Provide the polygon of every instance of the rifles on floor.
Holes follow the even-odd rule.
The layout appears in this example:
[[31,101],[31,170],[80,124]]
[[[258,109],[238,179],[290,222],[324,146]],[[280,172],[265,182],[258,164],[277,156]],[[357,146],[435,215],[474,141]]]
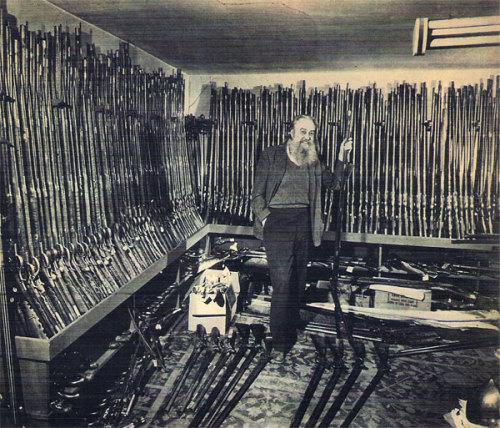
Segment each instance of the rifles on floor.
[[160,343],[160,336],[176,330],[178,324],[183,318],[181,308],[172,308],[172,299],[175,298],[181,284],[190,278],[189,273],[180,281],[174,283],[154,299],[139,314],[136,309],[130,310],[131,328],[120,334],[109,344],[109,350],[116,352],[117,365],[100,366],[98,361],[91,361],[88,357],[89,352],[66,351],[59,359],[59,363],[54,366],[53,372],[54,386],[57,396],[51,403],[54,419],[66,424],[79,425],[84,421],[90,426],[120,426],[121,421],[128,418],[152,373],[158,369],[165,370],[164,356],[165,352],[164,346]]
[[[262,324],[253,324],[249,326],[245,324],[236,324],[238,335],[241,339],[237,350],[227,363],[226,368],[217,376],[218,381],[213,385],[205,400],[201,395],[195,413],[189,425],[193,427],[204,426],[218,427],[228,415],[260,373],[270,359],[270,342],[264,338],[265,328]],[[250,367],[259,352],[261,357],[251,370]],[[254,340],[248,342],[251,331]]]
[[209,426],[212,428],[219,428],[221,425],[240,401],[259,375],[265,368],[268,363],[272,358],[271,350],[272,346],[271,340],[269,338],[265,338],[264,343],[264,350],[261,352],[259,360],[247,376],[240,387],[234,392],[234,394],[229,401],[213,418]]
[[325,336],[317,335],[310,335],[315,346],[316,354],[316,365],[302,399],[291,423],[289,428],[295,428],[299,427],[317,388],[327,366],[327,358],[326,360],[327,349],[325,341]]

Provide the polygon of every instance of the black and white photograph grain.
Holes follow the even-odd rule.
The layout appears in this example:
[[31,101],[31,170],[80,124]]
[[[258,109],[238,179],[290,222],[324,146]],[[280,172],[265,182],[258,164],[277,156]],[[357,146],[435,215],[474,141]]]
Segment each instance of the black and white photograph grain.
[[500,428],[500,0],[0,0],[0,428]]

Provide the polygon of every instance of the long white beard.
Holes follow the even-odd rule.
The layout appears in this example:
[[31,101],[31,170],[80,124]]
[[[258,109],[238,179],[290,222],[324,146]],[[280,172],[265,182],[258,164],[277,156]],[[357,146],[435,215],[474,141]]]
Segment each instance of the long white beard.
[[300,166],[311,165],[318,161],[318,157],[314,143],[310,144],[309,147],[305,147],[305,144],[299,143],[295,148],[291,147],[291,153],[292,157],[296,164]]

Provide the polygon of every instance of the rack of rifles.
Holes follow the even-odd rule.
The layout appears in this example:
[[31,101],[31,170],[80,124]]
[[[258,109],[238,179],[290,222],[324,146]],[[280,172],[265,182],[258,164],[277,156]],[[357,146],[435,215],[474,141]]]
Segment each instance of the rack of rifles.
[[[190,142],[199,171],[193,182],[199,189],[201,210],[208,221],[221,223],[248,224],[252,221],[250,202],[253,176],[259,153],[268,146],[285,143],[290,122],[298,114],[311,114],[318,123],[317,142],[320,158],[329,166],[334,166],[338,148],[343,138],[350,133],[354,140],[353,157],[354,171],[347,185],[343,230],[347,232],[462,239],[470,235],[498,233],[498,152],[495,147],[499,137],[500,120],[499,109],[500,101],[499,76],[482,83],[457,88],[453,83],[446,89],[440,83],[430,88],[424,82],[419,86],[406,83],[396,85],[384,91],[374,85],[357,89],[336,85],[325,90],[314,89],[306,92],[305,81],[297,90],[292,87],[263,88],[248,90],[211,87],[210,119],[189,117],[186,121]],[[323,199],[327,231],[332,225],[329,216],[335,196],[327,193]],[[347,128],[351,116],[351,130]]]
[[0,194],[6,273],[15,280],[14,293],[17,334],[41,338],[50,338],[128,282],[204,225],[195,205],[190,179],[190,164],[184,130],[184,80],[180,72],[168,76],[160,70],[151,74],[132,64],[127,45],[123,44],[118,51],[100,55],[78,27],[74,32],[57,27],[51,32],[29,32],[27,24],[18,27],[5,24],[0,10],[0,87]]
[[[354,136],[353,162],[355,170],[346,186],[344,232],[430,237],[461,238],[498,232],[498,152],[495,147],[499,132],[499,77],[472,86],[454,87],[399,84],[385,92],[375,86],[356,89],[336,85],[328,89],[306,91],[306,87],[247,90],[211,87],[210,119],[184,118],[184,81],[180,72],[168,76],[160,70],[151,74],[132,64],[126,43],[117,52],[99,53],[80,28],[73,32],[56,27],[53,32],[30,32],[27,25],[6,25],[0,15],[0,195],[1,223],[8,274],[15,279],[15,313],[20,334],[41,338],[51,337],[117,290],[207,222],[248,225],[252,220],[250,203],[254,171],[260,152],[270,145],[284,142],[293,116],[310,113],[318,122],[318,151],[327,165],[334,165],[339,144],[346,135]],[[334,224],[330,215],[337,195],[327,192],[323,199],[327,230]]]

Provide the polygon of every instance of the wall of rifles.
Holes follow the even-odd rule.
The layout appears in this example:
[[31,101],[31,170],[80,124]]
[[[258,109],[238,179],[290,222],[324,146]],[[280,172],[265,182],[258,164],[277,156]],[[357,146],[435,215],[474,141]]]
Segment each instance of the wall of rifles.
[[[375,86],[356,89],[335,85],[326,90],[306,90],[305,83],[297,89],[282,87],[275,89],[245,90],[213,87],[211,93],[210,120],[194,120],[193,127],[198,123],[195,142],[192,147],[200,174],[194,180],[199,190],[201,208],[207,220],[223,223],[249,223],[252,219],[249,202],[256,159],[261,151],[270,145],[283,143],[286,139],[290,122],[298,114],[310,114],[318,121],[318,145],[322,160],[332,167],[335,163],[338,147],[346,134],[354,137],[353,161],[355,168],[347,187],[346,213],[343,228],[345,232],[444,238],[464,238],[468,236],[498,232],[498,154],[500,90],[498,76],[485,82],[456,88],[453,83],[445,90],[440,83],[432,86],[403,83],[385,91]],[[329,216],[335,196],[327,193],[323,199],[326,230],[332,230],[333,219]]]
[[0,135],[2,232],[8,270],[15,283],[17,334],[48,339],[114,292],[204,225],[198,213],[190,180],[190,163],[184,131],[184,79],[180,73],[167,75],[163,72],[147,73],[131,63],[126,44],[117,52],[98,54],[94,45],[84,43],[80,29],[71,32],[58,27],[52,32],[31,32],[25,24],[18,28],[1,25],[0,30]]
[[[462,238],[467,236],[497,232],[498,187],[499,79],[460,88],[402,84],[386,92],[374,86],[356,89],[333,86],[327,91],[286,88],[252,90],[212,88],[210,118],[184,118],[184,82],[182,74],[148,73],[131,63],[125,43],[118,51],[100,55],[93,44],[84,43],[80,28],[72,31],[56,28],[51,32],[29,31],[27,24],[17,27],[0,25],[0,185],[3,244],[8,276],[14,280],[14,312],[18,334],[48,339],[117,290],[207,222],[250,225],[252,216],[249,204],[255,167],[260,152],[268,146],[284,142],[292,118],[301,112],[313,115],[319,123],[318,142],[321,155],[328,165],[334,165],[338,147],[349,126],[355,142],[353,153],[355,169],[347,188],[345,231],[409,236]],[[332,227],[331,211],[336,196],[327,192],[323,199],[327,229]]]

